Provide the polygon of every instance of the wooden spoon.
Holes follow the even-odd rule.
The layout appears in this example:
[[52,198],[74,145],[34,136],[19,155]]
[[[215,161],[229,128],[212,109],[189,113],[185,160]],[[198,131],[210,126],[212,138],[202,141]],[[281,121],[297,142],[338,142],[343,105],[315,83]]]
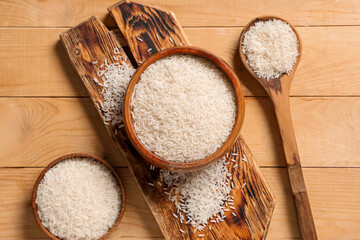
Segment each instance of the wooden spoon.
[[288,170],[291,188],[297,211],[301,234],[303,239],[317,239],[316,231],[309,200],[303,176],[296,140],[291,116],[289,100],[289,95],[291,83],[302,54],[302,44],[299,35],[293,26],[289,24],[292,28],[296,35],[299,43],[298,48],[299,55],[296,63],[289,74],[282,74],[279,78],[266,80],[257,76],[247,63],[246,57],[242,51],[242,44],[244,35],[248,30],[249,28],[259,21],[266,21],[276,19],[289,23],[281,18],[270,16],[262,16],[254,19],[245,27],[240,36],[239,50],[241,59],[245,67],[248,71],[264,88],[272,100],[275,110],[281,134]]

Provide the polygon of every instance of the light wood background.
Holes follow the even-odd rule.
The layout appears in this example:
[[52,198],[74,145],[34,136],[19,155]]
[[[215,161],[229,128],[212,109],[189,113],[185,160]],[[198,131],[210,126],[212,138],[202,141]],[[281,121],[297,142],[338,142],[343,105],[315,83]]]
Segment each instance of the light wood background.
[[[276,196],[277,202],[267,239],[300,239],[294,207],[291,197],[280,136],[271,104],[261,87],[241,68],[238,53],[238,39],[243,26],[254,17],[260,15],[277,15],[286,19],[295,25],[302,38],[304,50],[302,59],[294,78],[291,93],[291,105],[295,129],[306,182],[318,233],[320,239],[360,239],[360,57],[360,1],[311,0],[273,0],[200,1],[188,0],[150,0],[145,3],[174,11],[193,45],[202,47],[214,52],[223,58],[234,68],[242,82],[246,93],[246,113],[242,133]],[[125,184],[127,199],[126,210],[123,221],[109,239],[147,240],[164,239],[124,161],[116,150],[93,106],[80,79],[73,68],[58,37],[60,33],[93,15],[97,15],[110,27],[116,26],[105,10],[117,0],[30,0],[26,1],[10,0],[0,0],[0,239],[47,239],[36,224],[31,212],[31,191],[38,175],[45,166],[59,156],[77,151],[98,155],[116,166]]]

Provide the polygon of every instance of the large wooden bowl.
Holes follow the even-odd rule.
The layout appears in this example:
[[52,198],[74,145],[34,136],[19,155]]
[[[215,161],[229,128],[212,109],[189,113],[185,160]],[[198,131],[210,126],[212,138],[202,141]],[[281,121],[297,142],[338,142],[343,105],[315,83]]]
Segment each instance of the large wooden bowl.
[[[240,134],[241,126],[243,122],[245,105],[244,102],[244,94],[239,80],[231,68],[226,62],[214,55],[204,50],[193,47],[173,47],[157,53],[148,58],[137,70],[130,81],[127,91],[125,95],[123,113],[124,123],[126,132],[133,146],[147,162],[163,169],[178,172],[187,172],[196,171],[206,167],[223,156],[234,145]],[[170,55],[174,55],[176,54],[188,54],[201,57],[211,62],[217,66],[225,73],[233,87],[236,96],[237,106],[237,114],[234,126],[230,135],[226,141],[217,151],[206,157],[192,162],[169,161],[158,156],[147,149],[138,138],[134,128],[133,121],[131,114],[131,100],[135,86],[139,80],[142,74],[147,68],[149,66],[156,61]]]
[[32,197],[32,208],[34,216],[37,223],[45,234],[49,237],[54,240],[61,240],[61,239],[52,234],[42,223],[39,217],[37,208],[36,199],[38,187],[40,183],[47,171],[58,163],[67,159],[77,157],[89,158],[99,162],[106,166],[111,172],[117,181],[120,188],[121,194],[121,207],[120,212],[116,221],[114,225],[109,229],[107,233],[103,235],[100,239],[105,239],[109,234],[115,230],[117,226],[120,222],[125,210],[125,193],[123,184],[117,172],[104,160],[98,157],[91,155],[83,153],[75,153],[73,154],[69,154],[61,157],[55,160],[48,165],[40,174],[34,186]]

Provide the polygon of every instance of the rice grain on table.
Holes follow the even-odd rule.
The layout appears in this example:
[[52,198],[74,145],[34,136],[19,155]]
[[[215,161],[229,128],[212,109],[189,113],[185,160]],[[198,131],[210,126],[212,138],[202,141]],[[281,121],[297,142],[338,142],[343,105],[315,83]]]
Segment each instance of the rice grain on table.
[[174,55],[159,60],[150,65],[143,73],[135,87],[131,102],[131,111],[134,127],[138,138],[146,148],[160,157],[170,161],[189,162],[204,158],[219,149],[229,136],[235,123],[236,113],[236,105],[234,89],[225,74],[212,63],[202,58],[189,55]]
[[74,240],[87,239],[97,239],[104,235],[115,223],[121,209],[121,190],[115,178],[107,167],[97,161],[87,158],[77,157],[65,160],[60,162],[48,170],[38,186],[36,200],[39,217],[43,225],[54,235],[62,239],[70,239]]

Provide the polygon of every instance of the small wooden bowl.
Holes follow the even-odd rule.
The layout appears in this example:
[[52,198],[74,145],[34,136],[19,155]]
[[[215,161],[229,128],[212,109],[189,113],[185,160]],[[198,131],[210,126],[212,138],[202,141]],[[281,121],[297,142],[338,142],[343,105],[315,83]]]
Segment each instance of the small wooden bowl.
[[[200,170],[206,167],[223,156],[234,145],[240,134],[241,126],[243,122],[245,108],[243,91],[239,80],[229,65],[224,61],[211,53],[201,49],[193,47],[173,47],[175,48],[170,48],[157,53],[148,58],[137,70],[130,81],[124,100],[123,117],[126,132],[133,146],[147,162],[163,169],[178,172],[188,172]],[[228,78],[233,87],[236,96],[237,106],[237,114],[234,126],[230,135],[225,143],[215,152],[205,158],[191,162],[168,161],[156,155],[147,149],[139,140],[135,131],[131,114],[131,99],[134,89],[142,74],[151,64],[158,60],[171,55],[175,55],[178,54],[188,54],[201,57],[211,62],[220,68]]]
[[107,233],[103,235],[100,239],[105,239],[109,234],[115,230],[117,226],[120,222],[125,210],[125,193],[123,184],[117,172],[104,160],[98,157],[91,155],[83,153],[73,153],[75,154],[70,154],[60,157],[49,164],[40,174],[34,186],[32,197],[32,208],[35,219],[37,223],[44,233],[49,237],[54,240],[61,240],[61,239],[52,234],[42,223],[39,217],[37,208],[36,199],[38,187],[40,183],[47,171],[58,163],[64,160],[71,158],[78,157],[89,158],[99,162],[106,166],[111,172],[116,179],[120,188],[121,194],[121,207],[120,212],[116,221],[114,225],[109,229]]

